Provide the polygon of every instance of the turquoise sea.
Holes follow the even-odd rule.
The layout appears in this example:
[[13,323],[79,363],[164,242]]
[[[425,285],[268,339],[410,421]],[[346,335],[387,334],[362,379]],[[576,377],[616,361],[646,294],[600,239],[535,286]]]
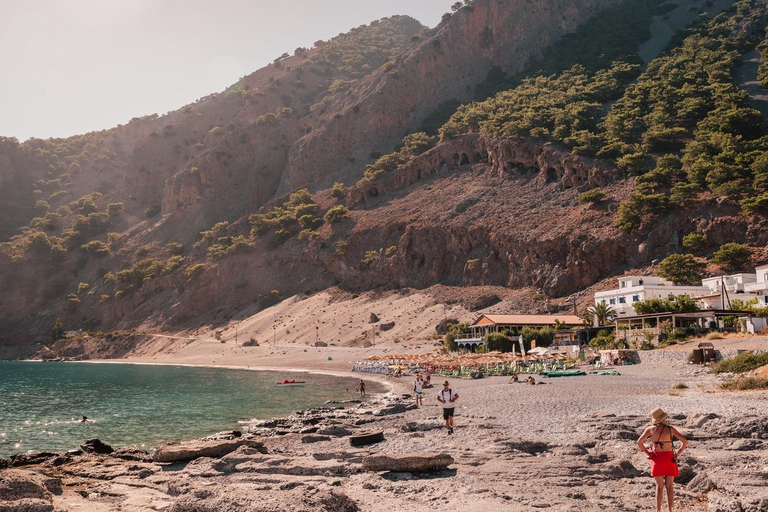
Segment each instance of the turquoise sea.
[[[326,400],[346,399],[355,396],[356,380],[315,374],[154,365],[13,362],[0,362],[0,457],[31,451],[64,451],[77,448],[86,439],[96,437],[113,446],[138,446],[148,450],[160,442],[201,437],[220,431],[239,428],[239,421],[288,415],[301,409],[323,405]],[[306,387],[276,387],[275,383],[284,379],[306,380]],[[80,422],[83,414],[90,419],[84,423]]]

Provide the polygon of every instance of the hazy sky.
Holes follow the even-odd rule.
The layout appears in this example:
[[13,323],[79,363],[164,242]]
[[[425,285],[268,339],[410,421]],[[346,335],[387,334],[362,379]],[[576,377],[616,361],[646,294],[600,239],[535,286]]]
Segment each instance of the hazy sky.
[[243,76],[265,65],[284,52],[292,53],[299,46],[310,47],[317,39],[327,39],[356,26],[393,14],[407,14],[433,28],[454,1],[448,0],[24,0],[0,0],[0,136],[13,136],[22,141],[28,138],[63,137],[112,127],[133,117],[173,110],[213,92],[220,92]]

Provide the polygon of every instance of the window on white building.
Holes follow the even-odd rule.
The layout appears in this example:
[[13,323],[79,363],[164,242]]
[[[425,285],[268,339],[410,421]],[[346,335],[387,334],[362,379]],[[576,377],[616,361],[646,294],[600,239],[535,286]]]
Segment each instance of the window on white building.
[[623,288],[626,286],[626,281],[621,281],[620,283],[620,287]]
[[641,287],[644,283],[644,280],[642,279],[639,280],[639,284]]
[[609,299],[610,304],[612,304],[612,305],[616,303],[616,302],[615,298],[610,298],[612,299]]
[[620,297],[619,299],[619,303],[623,304],[627,302],[626,301],[625,297]]
[[639,301],[639,295],[633,295],[632,297],[632,301],[635,302]]

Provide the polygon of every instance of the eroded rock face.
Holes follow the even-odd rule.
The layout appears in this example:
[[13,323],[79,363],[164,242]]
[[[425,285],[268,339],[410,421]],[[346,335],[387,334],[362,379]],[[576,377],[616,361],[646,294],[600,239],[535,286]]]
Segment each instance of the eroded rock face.
[[55,510],[52,502],[53,494],[61,494],[61,479],[46,477],[33,473],[14,470],[0,471],[0,511],[6,512],[49,512]]
[[406,454],[381,454],[368,456],[363,459],[363,468],[368,471],[418,472],[438,471],[444,469],[454,463],[454,459],[451,455],[443,453],[408,453]]

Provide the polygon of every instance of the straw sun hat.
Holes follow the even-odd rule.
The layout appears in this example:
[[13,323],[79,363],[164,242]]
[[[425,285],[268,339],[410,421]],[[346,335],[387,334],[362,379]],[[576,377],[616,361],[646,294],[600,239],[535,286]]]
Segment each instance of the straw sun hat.
[[660,408],[656,408],[650,412],[651,419],[651,423],[656,425],[664,421],[668,418],[668,414]]

